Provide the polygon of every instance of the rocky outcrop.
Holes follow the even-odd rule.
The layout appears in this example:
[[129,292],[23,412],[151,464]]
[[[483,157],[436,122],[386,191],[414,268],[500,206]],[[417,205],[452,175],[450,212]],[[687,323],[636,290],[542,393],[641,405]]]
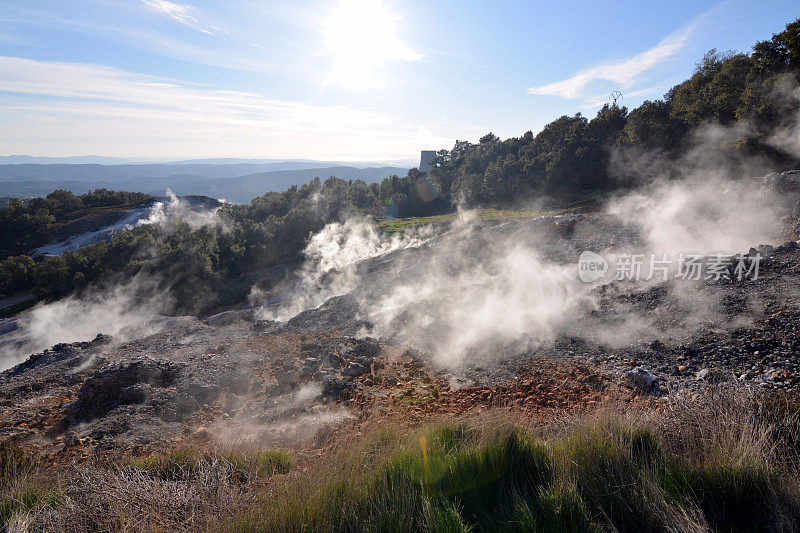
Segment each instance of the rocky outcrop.
[[80,387],[75,408],[75,414],[77,418],[91,419],[104,416],[114,409],[122,405],[143,403],[150,397],[152,388],[165,388],[174,383],[178,375],[180,367],[174,364],[146,359],[142,359],[127,363],[114,365],[92,376]]
[[780,194],[795,194],[800,196],[800,170],[791,170],[779,173],[772,173],[764,177],[762,181],[762,191],[771,191]]

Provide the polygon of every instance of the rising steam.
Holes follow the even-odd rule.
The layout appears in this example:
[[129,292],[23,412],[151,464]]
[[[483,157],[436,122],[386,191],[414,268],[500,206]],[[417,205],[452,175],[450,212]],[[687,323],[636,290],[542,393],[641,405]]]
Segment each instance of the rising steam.
[[[99,333],[116,336],[115,341],[124,341],[152,334],[157,330],[154,319],[159,314],[168,311],[172,303],[169,297],[160,286],[159,280],[151,276],[140,275],[122,284],[110,287],[94,287],[81,297],[71,296],[52,303],[38,305],[15,319],[6,319],[0,326],[0,371],[11,367],[26,359],[30,355],[44,350],[56,344],[91,340]],[[215,210],[193,207],[167,190],[168,202],[155,202],[146,216],[141,218],[136,224],[157,224],[167,231],[179,223],[185,223],[194,228],[210,224],[222,224]]]
[[31,354],[40,352],[56,344],[91,340],[101,333],[116,336],[114,340],[120,342],[155,333],[158,328],[152,324],[154,316],[165,309],[169,303],[167,297],[160,293],[152,280],[140,276],[125,284],[82,298],[68,297],[52,303],[37,306],[17,319],[16,328],[0,337],[0,369],[8,368],[24,360]]
[[[599,342],[626,342],[667,333],[651,318],[623,308],[614,310],[621,315],[615,326],[581,326],[581,320],[597,306],[594,284],[580,283],[576,269],[577,252],[570,256],[567,241],[554,243],[529,220],[487,225],[467,216],[448,230],[422,240],[417,235],[384,239],[367,223],[351,220],[343,224],[331,224],[312,237],[298,283],[288,295],[290,301],[264,308],[264,317],[285,321],[304,310],[316,308],[331,297],[349,293],[360,303],[359,319],[371,325],[361,333],[403,342],[429,352],[436,363],[451,367],[470,362],[493,360],[506,354],[525,353],[552,342],[560,334],[576,335]],[[614,248],[595,250],[611,257],[620,252],[675,256],[681,253],[736,254],[762,243],[775,242],[780,199],[761,195],[757,180],[724,181],[723,174],[732,167],[693,155],[690,164],[670,169],[671,180],[651,175],[652,183],[609,202],[604,215],[582,221],[590,231],[602,231],[603,225],[628,228],[632,236]],[[678,287],[675,295],[697,322],[708,318],[716,302],[709,296],[688,296]],[[548,258],[553,246],[566,253],[567,261]],[[719,142],[719,135],[708,135],[704,138]],[[641,282],[645,289],[659,280]],[[615,277],[613,269],[603,283]]]
[[222,219],[216,215],[219,208],[203,209],[193,208],[189,203],[175,195],[171,190],[167,189],[167,201],[156,201],[151,208],[147,216],[139,220],[135,225],[157,224],[163,227],[170,227],[180,222],[187,224],[193,229],[208,225],[222,224]]
[[[312,236],[303,253],[306,259],[298,274],[296,281],[285,291],[271,302],[259,309],[259,318],[269,320],[286,321],[303,311],[318,307],[330,298],[348,293],[355,288],[361,278],[357,270],[359,264],[366,259],[378,257],[397,250],[421,246],[425,241],[430,231],[426,229],[383,238],[370,223],[354,219],[350,219],[344,223],[330,223],[318,233]],[[259,295],[255,292],[251,298],[258,299]]]

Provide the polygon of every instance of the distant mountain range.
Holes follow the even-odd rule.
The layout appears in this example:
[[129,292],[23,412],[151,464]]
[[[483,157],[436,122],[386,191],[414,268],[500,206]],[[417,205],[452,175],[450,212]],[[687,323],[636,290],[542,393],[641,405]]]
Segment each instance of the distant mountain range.
[[306,168],[340,166],[352,166],[358,168],[384,166],[397,166],[401,167],[415,164],[414,160],[354,161],[330,161],[306,159],[245,158],[201,158],[176,160],[168,159],[140,158],[128,158],[90,155],[80,156],[54,157],[21,155],[0,156],[0,165],[7,164],[93,164],[112,165],[133,164],[137,165],[162,164],[184,165],[189,164],[257,164],[294,165],[294,168]]
[[134,161],[116,157],[93,156],[49,157],[45,157],[22,155],[11,155],[9,156],[0,156],[0,164],[22,164],[29,163],[44,164],[61,163],[78,164],[82,163],[105,164],[113,164],[130,163]]
[[[376,182],[394,174],[405,175],[409,167],[393,166],[374,166],[363,168],[319,161],[295,161],[263,160],[259,162],[244,162],[234,159],[212,159],[206,160],[133,164],[65,163],[61,162],[0,164],[0,196],[41,196],[58,189],[67,189],[77,194],[98,188],[105,188],[162,194],[169,188],[176,193],[212,196],[236,203],[248,203],[253,198],[269,191],[283,190],[294,185],[300,185],[318,177],[323,180],[333,175],[343,179],[359,179],[369,182]],[[0,156],[0,162],[15,158],[40,159],[27,156]],[[95,156],[83,156],[75,159],[87,159]]]

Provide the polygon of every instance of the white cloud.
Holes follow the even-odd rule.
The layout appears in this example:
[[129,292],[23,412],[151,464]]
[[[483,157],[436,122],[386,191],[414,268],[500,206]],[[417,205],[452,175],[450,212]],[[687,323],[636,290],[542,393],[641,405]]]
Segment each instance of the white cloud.
[[144,4],[152,10],[162,15],[170,18],[178,22],[194,29],[213,36],[213,33],[209,28],[214,28],[204,26],[193,16],[190,13],[191,8],[188,6],[181,5],[165,0],[141,0]]
[[[83,112],[91,113],[91,106],[106,115],[126,114],[131,105],[144,107],[134,112],[146,115],[217,124],[270,126],[287,130],[305,131],[334,123],[343,131],[364,127],[388,126],[390,120],[382,114],[355,110],[340,106],[318,106],[266,98],[257,94],[230,90],[217,90],[186,85],[170,80],[154,79],[133,73],[92,64],[65,63],[8,57],[0,57],[0,84],[6,92],[93,101],[90,106],[76,105]],[[67,109],[76,104],[51,103],[35,105],[41,109]]]
[[[138,48],[148,52],[175,58],[180,60],[213,67],[261,73],[275,71],[281,58],[286,55],[272,49],[268,59],[264,52],[243,50],[236,40],[228,35],[223,35],[224,39],[205,39],[189,42],[186,35],[150,24],[144,23],[138,18],[144,11],[147,16],[155,12],[159,16],[166,16],[163,11],[143,5],[118,4],[123,0],[101,0],[121,12],[111,16],[90,16],[91,10],[80,11],[76,8],[54,12],[12,6],[1,13],[2,22],[9,22],[8,27],[27,28],[48,28],[47,35],[63,31],[80,33],[93,39],[105,40],[117,46]],[[28,32],[29,43],[20,39],[15,43],[42,46],[40,42],[32,38],[36,33]],[[208,25],[205,31],[227,34],[225,30]],[[0,29],[0,41],[10,40],[15,34],[2,35],[4,29]]]
[[546,85],[532,87],[527,90],[531,95],[552,95],[570,99],[583,98],[590,96],[588,92],[592,83],[601,80],[613,82],[617,87],[622,88],[630,87],[641,80],[642,75],[673,57],[687,45],[690,36],[695,24],[666,37],[654,47],[635,56],[622,60],[606,62],[581,71],[566,79]]
[[[6,134],[0,134],[0,142],[6,151],[24,153],[97,153],[155,157],[186,155],[309,157],[337,159],[406,159],[418,153],[419,128],[426,125],[367,109],[272,99],[253,93],[196,86],[91,64],[65,63],[0,56],[0,86],[5,94],[0,93],[0,121]],[[429,124],[433,136],[451,139],[466,134],[478,135],[477,129],[450,124]]]

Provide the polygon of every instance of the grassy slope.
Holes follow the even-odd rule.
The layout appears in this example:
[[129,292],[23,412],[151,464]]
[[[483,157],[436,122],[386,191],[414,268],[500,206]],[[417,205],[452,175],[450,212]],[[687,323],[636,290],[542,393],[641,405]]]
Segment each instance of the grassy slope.
[[796,531],[800,525],[800,401],[794,397],[720,391],[703,396],[611,411],[547,425],[497,412],[437,423],[405,432],[402,424],[376,419],[374,425],[337,441],[329,448],[297,461],[282,451],[240,449],[185,450],[109,464],[87,464],[59,473],[10,445],[0,446],[0,525],[27,524],[32,530],[63,531],[181,531],[218,530],[231,532],[424,531]]
[[582,421],[562,431],[533,432],[513,423],[489,427],[481,420],[464,423],[446,423],[413,435],[403,435],[384,428],[363,439],[358,447],[351,442],[323,466],[274,491],[241,518],[227,526],[227,531],[588,531],[793,531],[800,527],[800,501],[797,453],[797,407],[787,412],[785,397],[770,407],[764,399],[724,396],[684,405],[666,415],[658,410],[636,420],[622,413]]
[[545,207],[537,209],[502,209],[490,208],[456,212],[425,217],[413,217],[398,219],[389,219],[381,221],[375,226],[379,229],[388,232],[394,232],[425,225],[452,222],[464,217],[482,220],[496,220],[514,218],[527,218],[551,215],[558,215],[583,211],[594,204],[596,200],[587,200],[557,206]]

